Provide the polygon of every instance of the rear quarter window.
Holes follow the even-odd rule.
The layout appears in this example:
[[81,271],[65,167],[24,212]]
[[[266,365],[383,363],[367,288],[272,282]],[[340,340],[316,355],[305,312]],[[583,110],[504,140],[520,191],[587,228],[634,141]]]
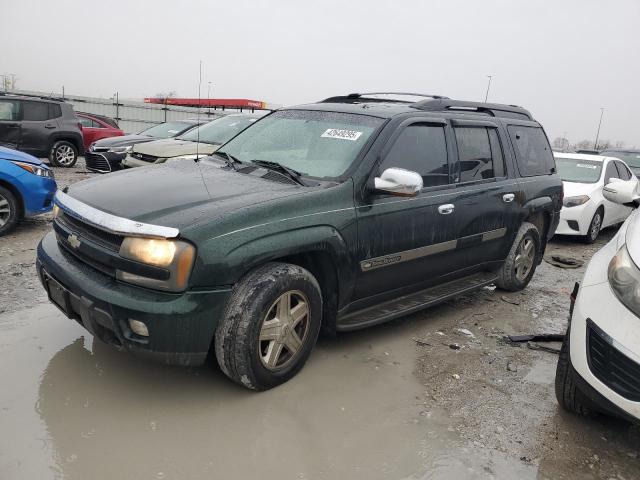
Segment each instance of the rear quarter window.
[[526,177],[541,175],[549,175],[555,172],[555,163],[551,148],[542,128],[538,127],[532,127],[513,125],[509,125],[508,130],[511,141],[514,147],[517,163],[521,176]]

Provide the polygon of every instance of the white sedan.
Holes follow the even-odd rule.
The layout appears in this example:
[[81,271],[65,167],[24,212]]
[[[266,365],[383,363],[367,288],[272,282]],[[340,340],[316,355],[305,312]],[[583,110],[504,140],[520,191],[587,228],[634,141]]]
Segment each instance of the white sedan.
[[580,236],[589,244],[596,240],[601,229],[613,225],[623,222],[631,212],[631,208],[613,203],[604,198],[602,194],[603,187],[608,184],[621,181],[632,182],[637,185],[638,180],[631,172],[624,162],[616,158],[593,155],[561,153],[554,152],[558,174],[563,181],[564,193],[563,207],[561,211],[559,224],[555,234],[560,235],[573,235]]
[[[607,413],[634,421],[640,421],[640,267],[640,211],[635,210],[609,243],[594,255],[588,266],[581,284],[574,288],[569,326],[560,354],[556,376],[556,395],[561,406],[570,411],[581,414],[596,412]],[[608,199],[624,205],[640,205],[640,199],[636,187],[626,182],[608,184],[603,193]]]

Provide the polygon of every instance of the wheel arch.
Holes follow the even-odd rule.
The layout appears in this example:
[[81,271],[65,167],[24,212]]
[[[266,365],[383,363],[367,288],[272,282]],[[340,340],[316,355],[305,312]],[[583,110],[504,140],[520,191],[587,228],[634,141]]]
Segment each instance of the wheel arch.
[[25,207],[24,200],[20,191],[14,185],[7,181],[0,178],[0,185],[13,193],[18,203],[19,207],[18,218],[20,219],[24,217],[25,211]]
[[83,142],[82,137],[78,138],[76,135],[72,135],[67,133],[54,133],[52,136],[49,147],[49,153],[57,141],[66,141],[72,144],[76,149],[78,155],[82,155],[84,151],[84,146]]

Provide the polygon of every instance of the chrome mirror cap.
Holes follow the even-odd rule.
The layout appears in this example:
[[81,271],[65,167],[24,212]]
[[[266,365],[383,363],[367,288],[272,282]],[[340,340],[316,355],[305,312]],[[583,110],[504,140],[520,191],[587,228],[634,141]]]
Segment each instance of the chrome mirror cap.
[[400,196],[414,196],[418,194],[423,187],[423,181],[421,175],[416,172],[400,168],[389,168],[384,170],[380,177],[374,178],[374,186],[375,190],[384,192]]

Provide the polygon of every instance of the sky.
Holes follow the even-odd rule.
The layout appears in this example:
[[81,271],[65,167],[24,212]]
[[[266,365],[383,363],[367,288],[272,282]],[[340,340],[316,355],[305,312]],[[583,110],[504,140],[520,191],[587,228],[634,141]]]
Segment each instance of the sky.
[[484,100],[489,75],[493,75],[488,101],[520,105],[530,110],[552,140],[565,134],[571,142],[595,139],[601,108],[605,108],[600,138],[640,146],[640,61],[640,0],[468,0],[430,1],[327,0],[139,1],[21,0],[2,3],[3,24],[0,30],[0,74],[16,74],[18,89],[61,92],[63,84],[68,94],[109,97],[117,91],[121,98],[140,98],[174,90],[180,96],[197,98],[199,64],[202,60],[202,97],[211,83],[211,97],[256,99],[283,105],[314,102],[330,96],[354,92],[401,91],[444,95],[462,100]]

